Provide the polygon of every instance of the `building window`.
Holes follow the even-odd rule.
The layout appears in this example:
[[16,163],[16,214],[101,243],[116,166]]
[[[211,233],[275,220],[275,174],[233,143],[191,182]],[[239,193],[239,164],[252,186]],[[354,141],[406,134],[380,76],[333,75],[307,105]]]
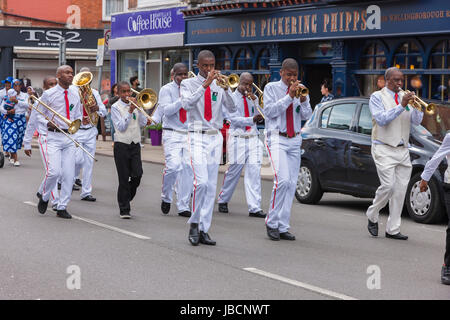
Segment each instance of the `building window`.
[[163,51],[163,74],[162,81],[163,85],[168,83],[173,80],[171,80],[170,72],[173,67],[176,63],[184,63],[188,68],[189,64],[189,50],[165,50],[167,51]]
[[216,59],[216,70],[230,70],[231,68],[231,56],[229,50],[225,48],[218,48],[220,49],[215,52],[214,52]]
[[252,69],[252,54],[250,50],[246,49],[243,49],[239,50],[236,56],[236,59],[235,70],[248,70]]
[[[371,74],[361,74],[359,78],[359,84],[361,91],[361,95],[368,96],[375,91],[380,89],[384,87],[385,83],[383,74],[381,74],[387,67],[387,60],[385,48],[380,42],[370,42],[365,48],[361,56],[360,63],[360,67],[363,73],[366,70],[370,70]],[[375,72],[380,69],[379,73]]]
[[[423,69],[423,62],[422,55],[418,47],[415,42],[411,41],[402,44],[397,50],[394,55],[393,65],[400,69],[408,70]],[[404,74],[404,89],[414,91],[418,95],[422,95],[422,79],[420,75],[408,74]]]
[[138,76],[139,81],[142,87],[145,83],[145,65],[146,55],[145,51],[131,51],[129,52],[124,52],[120,53],[119,58],[118,82],[123,81],[129,82],[131,77]]
[[428,97],[436,100],[450,102],[450,40],[445,40],[438,43],[433,49],[430,56],[429,63],[429,69],[441,69],[443,73],[439,74],[428,75],[429,79],[428,92]]
[[103,21],[110,21],[111,19],[111,15],[115,13],[125,12],[128,11],[128,0],[102,0],[102,17]]

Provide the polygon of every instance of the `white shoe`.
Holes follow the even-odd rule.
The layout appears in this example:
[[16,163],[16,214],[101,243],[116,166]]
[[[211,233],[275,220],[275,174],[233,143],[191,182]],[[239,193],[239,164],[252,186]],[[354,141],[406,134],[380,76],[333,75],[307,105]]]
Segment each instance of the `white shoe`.
[[20,166],[20,162],[19,161],[15,161],[17,162],[14,162],[14,166],[16,167]]
[[14,159],[10,158],[9,161],[12,165],[13,164],[15,163]]

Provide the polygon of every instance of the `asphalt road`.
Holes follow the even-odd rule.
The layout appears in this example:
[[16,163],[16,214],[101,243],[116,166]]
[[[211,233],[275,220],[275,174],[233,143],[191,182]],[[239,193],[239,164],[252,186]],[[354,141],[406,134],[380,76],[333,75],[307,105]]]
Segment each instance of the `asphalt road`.
[[[443,260],[445,232],[445,225],[420,225],[407,218],[403,219],[402,232],[411,238],[407,241],[397,241],[384,238],[385,214],[381,216],[380,237],[372,239],[366,230],[367,220],[364,214],[371,199],[359,199],[337,194],[325,194],[319,205],[309,206],[294,201],[291,218],[291,232],[297,236],[297,241],[271,241],[267,238],[263,219],[248,217],[242,179],[229,205],[230,214],[214,213],[210,236],[219,243],[214,247],[202,245],[194,247],[189,244],[187,219],[178,216],[173,205],[169,215],[163,215],[160,210],[162,165],[144,164],[144,176],[136,197],[132,204],[132,220],[120,220],[116,196],[118,183],[113,158],[99,156],[94,169],[93,194],[98,200],[94,203],[80,202],[79,191],[74,191],[68,209],[75,219],[67,220],[57,218],[50,208],[45,215],[39,214],[35,205],[37,201],[35,194],[43,175],[42,163],[35,149],[32,160],[22,155],[20,168],[11,167],[7,164],[0,171],[0,299],[351,299],[450,299],[450,287],[440,284],[440,270]],[[262,181],[263,210],[267,211],[272,185],[270,181]],[[219,175],[219,186],[224,176]]]

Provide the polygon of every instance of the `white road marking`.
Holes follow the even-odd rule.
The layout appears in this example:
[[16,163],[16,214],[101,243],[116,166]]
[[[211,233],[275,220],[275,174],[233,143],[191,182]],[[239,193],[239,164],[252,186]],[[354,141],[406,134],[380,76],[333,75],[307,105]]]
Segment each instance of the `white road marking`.
[[446,231],[444,230],[439,230],[432,228],[424,226],[421,226],[421,228],[433,231],[435,232],[446,233]]
[[[112,226],[101,223],[94,220],[92,220],[72,215],[73,218],[81,221],[101,227],[106,229],[124,234],[130,236],[143,240],[149,240],[152,238],[145,236],[125,230]],[[33,202],[29,201],[25,201],[24,203],[31,206],[37,207],[37,204]]]
[[357,299],[346,295],[318,287],[301,282],[271,273],[259,269],[253,268],[243,268],[243,270],[260,275],[266,277],[276,280],[308,290],[323,295],[342,300],[357,300]]

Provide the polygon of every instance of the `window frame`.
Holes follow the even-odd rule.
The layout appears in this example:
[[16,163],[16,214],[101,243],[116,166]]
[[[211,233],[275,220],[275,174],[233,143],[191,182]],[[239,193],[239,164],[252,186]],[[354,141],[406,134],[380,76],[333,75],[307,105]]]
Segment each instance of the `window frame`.
[[[365,136],[371,136],[371,134],[367,134],[360,132],[357,131],[359,126],[360,119],[364,105],[367,104],[370,113],[369,102],[369,100],[366,101],[364,101],[358,102],[358,106],[357,107],[358,109],[356,113],[357,115],[355,119],[354,132],[354,133]],[[372,121],[371,132],[372,134],[373,127],[373,123]]]
[[[102,0],[102,21],[105,21],[110,22],[111,20],[111,14],[110,16],[106,16],[106,1],[108,0]],[[124,4],[124,10],[121,12],[128,12],[129,10],[129,0],[122,0]]]
[[[355,122],[356,116],[357,114],[359,118],[359,109],[361,103],[358,101],[335,101],[337,102],[330,105],[325,106],[321,111],[320,109],[320,114],[318,128],[320,129],[327,130],[331,130],[339,132],[355,132]],[[327,120],[327,125],[326,127],[322,127],[322,116],[324,111],[330,108],[335,109],[333,108],[339,105],[343,105],[345,104],[354,104],[355,108],[351,119],[350,124],[348,129],[340,129],[332,128],[328,127],[331,114],[332,114],[333,110],[331,110]]]

